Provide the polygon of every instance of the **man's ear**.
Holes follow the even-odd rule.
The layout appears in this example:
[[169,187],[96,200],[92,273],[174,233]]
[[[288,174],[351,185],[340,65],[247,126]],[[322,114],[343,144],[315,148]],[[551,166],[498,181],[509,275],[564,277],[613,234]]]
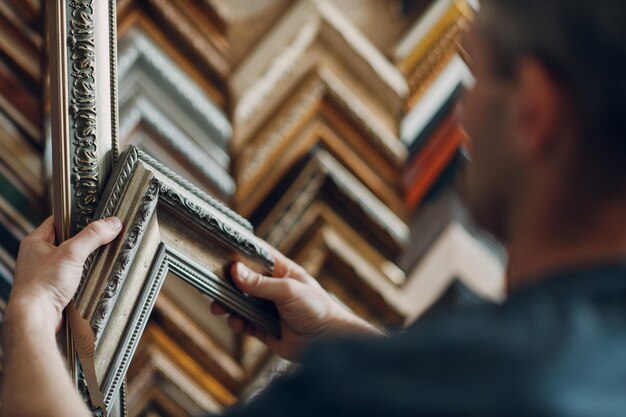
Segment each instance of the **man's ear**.
[[565,118],[565,97],[562,88],[542,63],[536,59],[530,57],[521,59],[517,67],[517,87],[514,99],[514,120],[516,131],[519,133],[516,138],[516,146],[521,153],[528,155],[540,156],[553,151],[558,145],[559,133]]

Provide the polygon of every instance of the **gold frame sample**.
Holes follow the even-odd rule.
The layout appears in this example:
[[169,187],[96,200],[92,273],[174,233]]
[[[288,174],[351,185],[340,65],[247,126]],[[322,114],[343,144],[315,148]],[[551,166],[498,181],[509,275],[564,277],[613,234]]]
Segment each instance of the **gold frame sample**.
[[101,1],[89,0],[48,0],[48,32],[50,39],[50,81],[52,156],[53,170],[52,191],[57,239],[61,241],[68,239],[89,222],[94,213],[113,166],[118,156],[117,67],[116,0]]
[[[55,228],[57,243],[67,240],[88,224],[94,213],[118,155],[117,55],[116,0],[46,0],[46,6],[49,43],[51,148],[52,160],[52,197]],[[67,322],[65,346],[70,375],[88,405],[97,414],[97,408],[92,403],[83,370],[79,361],[70,326]],[[115,404],[108,407],[116,415],[126,415],[123,394]]]
[[96,338],[95,355],[95,370],[108,409],[116,395],[165,277],[170,273],[182,279],[256,325],[276,335],[280,334],[277,311],[271,303],[250,297],[237,290],[230,281],[228,271],[230,264],[235,260],[243,260],[254,269],[265,274],[271,274],[274,260],[262,241],[254,236],[250,223],[167,168],[145,153],[131,146],[121,155],[93,218],[104,218],[114,215],[120,218],[125,226],[115,241],[95,252],[87,261],[82,281],[76,296],[76,305],[83,318],[89,322]]

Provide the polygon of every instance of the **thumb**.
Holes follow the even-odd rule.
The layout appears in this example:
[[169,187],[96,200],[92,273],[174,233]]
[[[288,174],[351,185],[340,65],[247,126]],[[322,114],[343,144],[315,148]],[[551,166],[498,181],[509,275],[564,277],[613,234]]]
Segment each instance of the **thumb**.
[[288,278],[274,278],[264,276],[250,269],[241,263],[235,263],[231,269],[231,275],[236,286],[242,291],[252,296],[261,298],[279,303],[292,297],[294,293],[294,288],[297,283],[293,280]]
[[72,238],[62,243],[60,248],[68,259],[76,263],[84,263],[88,256],[99,247],[112,241],[119,233],[122,228],[122,223],[118,218],[114,217],[100,220],[91,223]]

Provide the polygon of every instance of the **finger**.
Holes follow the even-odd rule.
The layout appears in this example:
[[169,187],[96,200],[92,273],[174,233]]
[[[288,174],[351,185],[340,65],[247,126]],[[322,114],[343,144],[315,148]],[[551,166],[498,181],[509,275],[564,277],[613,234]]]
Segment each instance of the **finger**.
[[254,337],[266,344],[269,337],[270,337],[267,332],[259,329],[255,326],[241,318],[238,316],[233,315],[229,316],[227,321],[232,330],[238,333]]
[[232,329],[238,333],[244,333],[246,330],[247,324],[248,323],[239,317],[234,315],[230,315],[227,320],[228,324]]
[[255,337],[261,341],[261,342],[265,343],[269,336],[267,332],[259,329],[254,325],[245,320],[238,316],[233,315],[228,317],[228,326],[236,332],[245,335]]
[[55,232],[54,229],[54,217],[50,216],[38,227],[27,236],[34,241],[44,241],[48,243],[54,243]]
[[114,217],[100,220],[91,223],[81,231],[77,235],[63,243],[60,247],[68,258],[73,261],[79,263],[84,263],[88,256],[99,247],[112,241],[119,233],[122,228],[122,223],[118,218]]
[[294,280],[268,277],[261,275],[245,266],[244,264],[237,262],[231,268],[231,273],[234,283],[240,290],[252,296],[263,298],[277,303],[292,298],[295,284],[303,285]]
[[251,333],[255,337],[259,340],[264,343],[267,343],[268,337],[268,333],[255,327],[254,327]]
[[269,347],[269,349],[276,353],[280,352],[283,348],[282,343],[281,345],[281,340],[277,338],[274,336],[267,334],[264,339],[265,340],[261,340]]
[[273,247],[269,246],[268,248],[273,256],[274,260],[274,268],[272,276],[278,278],[290,277],[307,284],[311,280],[316,281],[302,267]]
[[229,313],[229,310],[221,304],[217,302],[213,302],[210,306],[210,309],[213,315],[223,315]]
[[[264,336],[257,331],[255,326],[241,318],[239,316],[231,315],[228,319],[228,323],[232,330],[239,334],[247,336],[255,337],[260,338],[256,335],[258,334],[262,337]],[[258,339],[262,341],[264,340]]]

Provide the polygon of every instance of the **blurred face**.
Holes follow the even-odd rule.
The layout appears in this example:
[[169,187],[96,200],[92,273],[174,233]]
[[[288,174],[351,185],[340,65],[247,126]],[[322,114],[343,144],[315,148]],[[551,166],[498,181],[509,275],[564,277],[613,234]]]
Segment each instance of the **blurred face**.
[[471,140],[471,163],[467,164],[460,180],[463,197],[470,212],[477,224],[505,243],[508,238],[509,225],[513,211],[512,197],[515,191],[517,164],[513,150],[513,137],[515,133],[513,119],[513,107],[514,82],[497,75],[488,44],[474,27],[465,37],[463,45],[470,58],[470,68],[476,80],[472,88],[467,91],[460,104],[459,109],[461,121]]

